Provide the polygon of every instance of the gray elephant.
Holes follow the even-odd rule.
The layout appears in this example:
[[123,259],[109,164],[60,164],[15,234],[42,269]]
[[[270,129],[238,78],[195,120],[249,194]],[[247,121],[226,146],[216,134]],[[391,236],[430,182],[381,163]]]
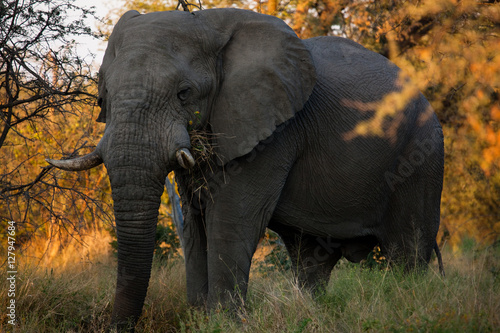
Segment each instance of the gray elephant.
[[[426,267],[436,246],[436,237],[439,226],[444,157],[442,129],[430,105],[420,93],[413,94],[403,107],[396,107],[379,121],[370,123],[375,130],[356,136],[357,125],[375,118],[375,111],[385,97],[402,91],[410,84],[401,80],[400,70],[385,58],[343,38],[323,37],[302,40],[280,19],[248,11],[233,9],[214,9],[191,13],[175,11],[141,15],[133,10],[124,14],[113,30],[99,73],[99,104],[102,110],[97,120],[106,123],[104,135],[93,153],[71,160],[47,160],[54,166],[67,170],[83,170],[105,163],[111,184],[118,241],[118,272],[113,322],[121,328],[134,324],[141,313],[149,282],[158,212],[166,174],[175,171],[183,204],[185,255],[189,303],[214,307],[220,303],[228,307],[236,294],[245,298],[252,256],[267,227],[280,234],[295,265],[299,281],[307,287],[313,287],[327,280],[333,267],[342,256],[354,262],[364,259],[377,243],[392,261],[400,262],[410,269]],[[210,142],[213,152],[205,159],[199,159],[191,145],[190,130],[202,130],[212,134]]]

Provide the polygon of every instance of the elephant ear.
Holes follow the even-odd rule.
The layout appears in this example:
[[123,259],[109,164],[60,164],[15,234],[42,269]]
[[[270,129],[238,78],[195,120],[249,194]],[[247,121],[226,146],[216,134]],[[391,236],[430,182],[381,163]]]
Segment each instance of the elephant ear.
[[216,29],[225,35],[225,42],[219,54],[219,68],[221,75],[219,90],[209,119],[213,133],[221,133],[217,137],[217,150],[224,163],[248,153],[261,141],[267,139],[278,126],[294,116],[296,112],[300,111],[309,97],[316,82],[316,73],[310,53],[302,41],[296,35],[293,30],[278,18],[249,11],[233,9],[223,9],[219,10],[207,11],[215,25],[219,24]]
[[134,10],[124,13],[115,26],[111,35],[110,36],[103,60],[99,71],[98,90],[98,104],[101,108],[101,111],[96,121],[104,123],[106,122],[106,114],[107,110],[106,103],[107,91],[105,79],[105,74],[108,68],[111,64],[115,58],[122,41],[121,31],[128,20],[132,18],[140,15],[140,13]]

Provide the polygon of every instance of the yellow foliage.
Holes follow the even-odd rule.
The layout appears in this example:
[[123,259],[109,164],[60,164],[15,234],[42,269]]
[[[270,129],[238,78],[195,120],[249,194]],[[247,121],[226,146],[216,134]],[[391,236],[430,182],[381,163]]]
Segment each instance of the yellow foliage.
[[[422,91],[436,112],[442,124],[445,137],[446,164],[442,206],[442,225],[439,238],[455,247],[459,245],[463,236],[467,235],[487,244],[499,238],[500,202],[500,3],[491,4],[473,0],[415,0],[396,2],[389,0],[367,0],[339,1],[335,3],[298,0],[295,9],[291,6],[286,9],[292,13],[291,25],[302,38],[335,34],[355,40],[368,48],[387,56],[400,67],[416,86],[415,90],[409,87],[373,103],[343,102],[359,110],[374,114],[370,120],[359,124],[353,131],[345,134],[345,139],[351,139],[357,135],[377,135],[390,138],[390,131],[382,132],[380,125],[383,119],[401,109],[417,90]],[[397,127],[398,119],[393,119],[392,123]]]
[[[344,105],[361,111],[373,113],[373,117],[365,121],[358,123],[354,129],[343,136],[345,140],[351,140],[358,136],[363,136],[372,135],[387,138],[393,145],[397,136],[397,131],[400,125],[404,120],[403,114],[398,112],[404,110],[408,102],[417,96],[419,92],[415,86],[409,83],[408,77],[402,72],[397,84],[401,90],[387,94],[382,100],[373,102],[365,103],[347,100],[343,101]],[[387,119],[391,119],[389,128],[384,133],[383,126]],[[399,115],[394,117],[395,113]]]
[[390,58],[406,72],[429,99],[444,126],[446,157],[445,187],[443,193],[442,216],[442,234],[454,247],[460,243],[462,236],[467,235],[488,243],[499,238],[498,228],[500,197],[500,138],[499,127],[500,47],[500,32],[498,28],[500,20],[500,5],[482,5],[477,1],[428,0],[406,2],[386,16],[387,21],[374,30],[380,42],[382,35],[387,39]]
[[27,264],[27,259],[30,263],[43,267],[61,271],[76,264],[81,266],[98,263],[110,264],[112,260],[110,243],[112,239],[111,235],[105,229],[92,229],[86,230],[78,234],[68,234],[68,230],[60,226],[49,224],[44,235],[39,234],[23,246],[22,254],[24,264]]
[[[47,243],[49,239],[59,245],[78,233],[100,228],[111,224],[111,205],[110,188],[105,168],[101,167],[84,172],[72,173],[54,170],[22,195],[16,195],[14,191],[4,193],[0,207],[0,226],[13,219],[18,226],[16,237],[17,247],[29,243],[34,246],[33,239],[39,239],[40,246],[46,246],[47,258],[53,258],[57,249]],[[28,184],[35,180],[47,163],[44,158],[51,157],[61,158],[61,151],[64,158],[77,149],[79,154],[90,152],[100,139],[104,126],[96,124],[94,107],[76,100],[70,105],[58,105],[50,109],[40,117],[16,125],[15,130],[11,130],[4,144],[1,148],[0,163],[3,169],[2,190],[20,184]],[[29,114],[37,101],[15,109],[17,117],[22,117],[24,113]],[[21,99],[30,97],[21,95]],[[22,90],[21,94],[27,94]]]

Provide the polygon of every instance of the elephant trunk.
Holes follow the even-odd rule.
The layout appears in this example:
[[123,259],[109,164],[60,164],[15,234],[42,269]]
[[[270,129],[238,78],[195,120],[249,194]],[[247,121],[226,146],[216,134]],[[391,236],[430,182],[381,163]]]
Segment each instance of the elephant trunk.
[[149,282],[153,256],[158,212],[164,187],[164,180],[168,172],[167,168],[157,163],[158,159],[154,150],[143,145],[127,145],[126,149],[115,149],[108,151],[104,158],[111,184],[118,245],[118,260],[117,283],[112,320],[120,331],[132,329],[141,313]]
[[155,114],[153,101],[144,102],[141,98],[130,99],[118,98],[113,110],[113,120],[107,122],[105,133],[95,151],[85,156],[62,161],[48,160],[53,166],[66,170],[80,171],[94,167],[104,162],[108,172],[112,190],[118,247],[118,267],[115,300],[112,317],[113,324],[121,331],[132,330],[141,313],[149,282],[155,243],[156,227],[158,219],[158,213],[166,177],[169,171],[181,167],[188,169],[194,167],[195,161],[190,152],[190,141],[185,122],[181,120],[164,123],[151,116]]

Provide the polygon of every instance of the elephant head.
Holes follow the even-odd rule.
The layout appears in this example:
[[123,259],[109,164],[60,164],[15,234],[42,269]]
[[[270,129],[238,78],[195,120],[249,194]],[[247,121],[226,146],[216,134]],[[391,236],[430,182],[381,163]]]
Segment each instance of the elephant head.
[[149,281],[160,198],[163,192],[165,176],[172,170],[195,167],[191,152],[189,130],[190,123],[200,126],[208,124],[214,133],[222,133],[216,139],[215,149],[224,163],[249,153],[259,142],[270,136],[277,126],[294,116],[305,104],[315,84],[315,69],[308,50],[303,43],[283,21],[273,17],[242,10],[226,9],[221,10],[206,10],[194,13],[175,11],[142,15],[135,11],[130,11],[123,15],[112,32],[99,74],[99,101],[101,112],[97,120],[106,123],[105,132],[95,151],[86,156],[70,160],[48,160],[52,165],[65,170],[83,170],[105,163],[111,184],[118,241],[118,271],[113,320],[118,325],[136,321],[141,312]]

